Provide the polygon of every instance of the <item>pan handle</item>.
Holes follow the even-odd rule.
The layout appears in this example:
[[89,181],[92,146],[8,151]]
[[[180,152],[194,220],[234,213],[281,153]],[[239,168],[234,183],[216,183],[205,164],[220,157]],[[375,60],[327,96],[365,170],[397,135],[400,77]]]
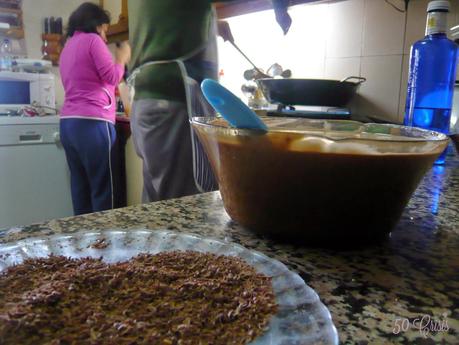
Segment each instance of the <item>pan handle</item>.
[[360,84],[366,81],[366,78],[362,77],[354,76],[349,76],[349,77],[342,79],[341,82],[350,81],[348,80],[354,79],[358,80],[357,83],[358,84]]

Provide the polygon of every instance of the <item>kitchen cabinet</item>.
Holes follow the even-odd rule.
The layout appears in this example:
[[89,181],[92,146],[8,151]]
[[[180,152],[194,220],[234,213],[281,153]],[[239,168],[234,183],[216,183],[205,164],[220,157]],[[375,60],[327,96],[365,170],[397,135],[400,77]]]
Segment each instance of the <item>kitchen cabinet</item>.
[[[113,23],[108,29],[107,36],[109,43],[113,43],[121,41],[124,41],[128,39],[128,0],[99,0],[100,6],[109,11],[113,17],[116,10],[119,10],[119,14],[118,18],[112,18]],[[112,10],[115,9],[115,11]]]
[[[254,0],[250,1],[244,0],[241,0],[229,3],[217,3],[216,6],[217,15],[219,19],[223,19],[244,14],[265,10],[272,8],[272,4],[270,0]],[[121,13],[119,14],[118,21],[110,26],[107,35],[110,44],[111,43],[127,40],[129,32],[128,25],[128,5],[127,7],[128,0],[99,0],[100,6],[107,10],[111,10],[109,4],[113,4],[113,1],[117,2],[121,2]],[[290,6],[317,1],[319,0],[290,0],[289,2]]]
[[135,148],[132,136],[127,139],[124,152],[125,156],[126,174],[126,202],[128,206],[140,204],[142,201],[141,197],[143,188],[143,172],[142,167],[143,163],[135,151]]
[[17,0],[10,0],[8,1],[4,0],[0,2],[0,22],[4,23],[9,25],[9,28],[0,28],[0,35],[14,39],[24,39],[23,16],[21,6],[21,1]]
[[9,116],[0,116],[0,173],[2,177],[0,184],[0,228],[39,222],[58,217],[73,216],[73,211],[71,197],[70,176],[64,150],[59,138],[59,116],[41,116],[31,117]]
[[121,181],[118,184],[119,195],[124,204],[129,206],[139,204],[141,203],[141,198],[143,185],[142,161],[136,154],[134,145],[130,129],[130,121],[129,117],[123,116],[117,116],[116,122],[117,138],[117,147],[116,149],[118,157],[118,181]]
[[[239,0],[239,1],[220,3],[216,4],[217,15],[219,19],[223,19],[231,17],[260,11],[267,10],[272,8],[272,4],[271,0],[254,0],[250,1],[244,0]],[[289,0],[289,5],[290,7],[295,5],[317,1],[319,0]]]

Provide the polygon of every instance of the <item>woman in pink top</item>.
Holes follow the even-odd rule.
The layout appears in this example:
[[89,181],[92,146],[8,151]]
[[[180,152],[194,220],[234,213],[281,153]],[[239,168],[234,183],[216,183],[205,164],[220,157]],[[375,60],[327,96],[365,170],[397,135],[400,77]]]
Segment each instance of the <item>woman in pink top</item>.
[[105,210],[113,207],[112,147],[116,138],[116,134],[114,126],[116,105],[114,92],[124,73],[124,67],[130,60],[130,49],[126,42],[116,49],[114,60],[106,44],[106,34],[110,20],[109,14],[98,6],[92,3],[83,3],[70,15],[67,35],[68,39],[60,57],[60,71],[65,93],[65,100],[61,111],[60,134],[70,170],[73,207],[75,215]]

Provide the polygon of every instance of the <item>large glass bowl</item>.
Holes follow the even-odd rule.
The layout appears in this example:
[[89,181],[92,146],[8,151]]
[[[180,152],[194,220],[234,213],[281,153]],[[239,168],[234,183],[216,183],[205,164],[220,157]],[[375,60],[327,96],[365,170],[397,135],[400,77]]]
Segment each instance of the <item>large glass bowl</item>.
[[381,124],[364,124],[354,121],[266,118],[265,121],[269,129],[268,133],[230,128],[222,118],[192,118],[192,125],[204,147],[218,180],[221,194],[225,208],[231,218],[243,226],[261,233],[288,239],[335,244],[350,240],[354,243],[379,240],[387,235],[397,222],[416,187],[437,157],[447,147],[448,139],[444,134],[411,127]]

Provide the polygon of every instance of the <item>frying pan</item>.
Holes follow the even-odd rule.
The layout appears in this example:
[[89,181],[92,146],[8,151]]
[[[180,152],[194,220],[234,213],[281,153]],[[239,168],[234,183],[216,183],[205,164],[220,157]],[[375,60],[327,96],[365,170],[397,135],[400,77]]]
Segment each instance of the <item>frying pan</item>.
[[[264,78],[256,80],[268,102],[275,104],[292,105],[307,105],[337,107],[344,107],[352,98],[355,94],[360,84],[367,80],[367,78],[351,76],[342,80],[310,79],[280,79]],[[355,83],[349,80],[357,80]]]

